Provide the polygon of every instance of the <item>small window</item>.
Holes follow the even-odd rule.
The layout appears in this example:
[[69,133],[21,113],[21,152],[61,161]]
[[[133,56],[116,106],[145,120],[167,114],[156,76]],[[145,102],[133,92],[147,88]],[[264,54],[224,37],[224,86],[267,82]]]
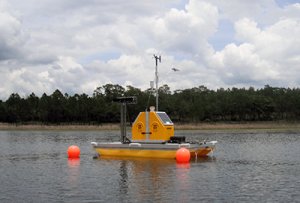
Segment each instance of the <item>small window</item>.
[[162,122],[166,125],[172,125],[173,123],[169,117],[165,112],[156,112]]

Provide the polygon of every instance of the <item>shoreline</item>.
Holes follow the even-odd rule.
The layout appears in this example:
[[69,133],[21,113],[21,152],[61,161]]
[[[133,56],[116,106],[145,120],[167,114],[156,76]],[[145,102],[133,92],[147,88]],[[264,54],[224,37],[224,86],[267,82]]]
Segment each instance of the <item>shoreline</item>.
[[[205,132],[300,132],[300,122],[274,121],[270,121],[266,122],[227,122],[205,123],[175,123],[175,130],[195,130]],[[20,124],[0,123],[0,131],[28,130],[35,131],[107,131],[120,130],[120,124],[116,123],[101,124],[97,125],[81,124],[62,124],[56,125],[52,124],[48,125],[44,124]],[[128,132],[130,131],[130,127],[128,127]]]
[[16,124],[4,123],[0,123],[0,131],[5,131],[5,130],[9,131],[18,130],[22,130],[43,131],[101,131],[118,130],[120,129],[119,124],[112,123],[110,124],[88,125],[90,124]]
[[175,131],[176,129],[181,130],[195,130],[203,132],[213,132],[220,133],[224,132],[235,133],[256,133],[261,132],[270,133],[275,132],[273,133],[280,132],[300,132],[300,122],[296,122],[292,121],[291,122],[285,121],[260,121],[258,122],[227,122],[205,123],[197,123],[183,124],[179,124],[178,128],[177,129],[175,125]]

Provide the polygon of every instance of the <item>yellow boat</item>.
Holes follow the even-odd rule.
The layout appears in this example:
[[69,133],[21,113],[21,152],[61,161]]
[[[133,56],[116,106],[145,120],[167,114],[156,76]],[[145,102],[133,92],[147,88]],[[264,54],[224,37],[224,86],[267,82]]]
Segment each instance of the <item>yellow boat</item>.
[[121,137],[119,142],[93,142],[91,143],[98,155],[103,156],[126,157],[162,158],[168,158],[172,159],[176,158],[176,153],[179,148],[183,147],[189,150],[191,157],[206,156],[215,149],[217,141],[203,142],[186,142],[185,137],[174,136],[174,124],[166,113],[161,111],[155,111],[153,106],[150,111],[140,112],[140,113],[132,125],[132,136],[129,140],[126,135],[126,113],[126,100],[132,99],[127,97],[125,98],[118,98],[124,102],[121,105],[121,127]]
[[90,142],[99,156],[127,157],[162,158],[168,158],[172,159],[176,158],[176,154],[177,150],[183,147],[189,150],[191,157],[206,156],[215,149],[217,141],[203,142],[186,142],[185,137],[174,136],[174,124],[166,113],[162,111],[158,111],[158,75],[157,68],[158,60],[160,63],[161,57],[154,56],[156,63],[156,69],[155,73],[156,79],[156,107],[150,107],[148,111],[140,112],[133,124],[132,127],[131,139],[127,138],[126,131],[126,105],[136,103],[136,97],[121,97],[116,99],[115,101],[121,103],[121,137],[119,142]]

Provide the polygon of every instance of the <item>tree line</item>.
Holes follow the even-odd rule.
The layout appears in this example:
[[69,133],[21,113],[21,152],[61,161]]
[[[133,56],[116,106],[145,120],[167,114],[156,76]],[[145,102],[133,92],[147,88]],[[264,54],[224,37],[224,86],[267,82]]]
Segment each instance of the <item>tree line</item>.
[[[288,120],[300,120],[300,88],[286,88],[272,87],[268,85],[261,89],[249,88],[234,88],[211,90],[204,86],[202,86],[171,92],[168,85],[164,85],[159,88],[159,110],[164,111],[169,115],[174,122],[192,122],[215,121],[265,121]],[[51,95],[43,94],[40,98],[33,93],[23,98],[17,93],[12,93],[6,101],[0,100],[0,122],[17,123],[28,123],[35,122],[47,124],[73,123],[88,124],[96,124],[120,122],[120,109],[119,104],[112,102],[114,98],[125,96],[136,96],[138,103],[134,105],[128,105],[128,120],[132,123],[139,112],[149,108],[149,106],[155,106],[155,99],[152,89],[144,90],[130,86],[125,87],[115,84],[106,84],[94,90],[93,95],[81,94],[68,95],[67,93],[63,94],[60,90],[55,90]]]

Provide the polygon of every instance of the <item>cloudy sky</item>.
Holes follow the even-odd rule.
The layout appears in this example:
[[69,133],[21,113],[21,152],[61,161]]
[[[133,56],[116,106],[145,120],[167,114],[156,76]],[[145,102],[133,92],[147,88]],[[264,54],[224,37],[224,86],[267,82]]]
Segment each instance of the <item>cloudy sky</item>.
[[[152,54],[162,55],[162,62],[159,66],[160,84],[168,84],[172,90],[196,87],[202,85],[212,89],[232,87],[253,87],[260,88],[267,84],[280,87],[300,87],[300,0],[292,0],[166,0],[162,1],[144,0],[42,0],[0,0],[0,99],[6,99],[12,93],[18,93],[22,96],[26,96],[33,92],[40,96],[44,92],[50,95],[55,89],[59,89],[64,93],[91,93],[98,87],[108,83],[133,86],[145,90],[154,78],[155,62]],[[181,69],[175,73],[172,68]]]

